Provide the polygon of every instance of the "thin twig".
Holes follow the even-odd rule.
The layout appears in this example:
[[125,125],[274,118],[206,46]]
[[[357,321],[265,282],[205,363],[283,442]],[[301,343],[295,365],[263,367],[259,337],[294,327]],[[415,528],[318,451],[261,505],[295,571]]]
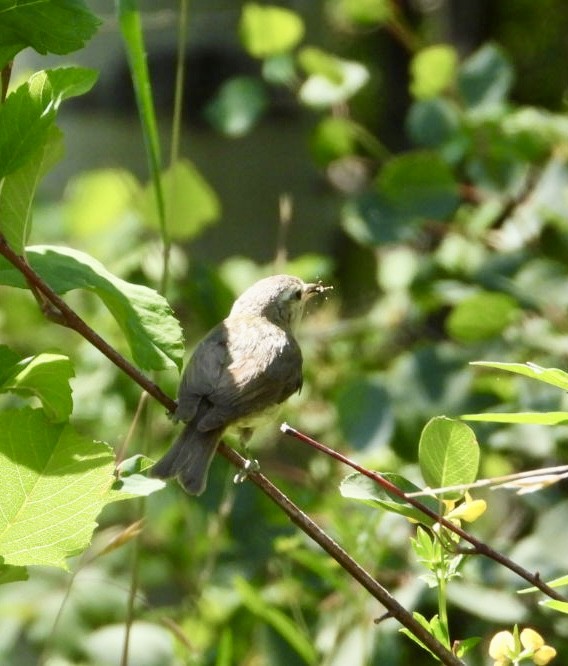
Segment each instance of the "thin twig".
[[338,452],[284,423],[281,427],[282,431],[345,464],[371,479],[381,486],[389,493],[405,501],[436,522],[453,532],[472,545],[472,549],[466,550],[467,554],[481,554],[497,562],[512,571],[551,598],[561,601],[566,601],[566,598],[542,581],[538,573],[533,574],[509,558],[497,551],[434,511],[411,494],[407,494],[379,473],[365,468]]

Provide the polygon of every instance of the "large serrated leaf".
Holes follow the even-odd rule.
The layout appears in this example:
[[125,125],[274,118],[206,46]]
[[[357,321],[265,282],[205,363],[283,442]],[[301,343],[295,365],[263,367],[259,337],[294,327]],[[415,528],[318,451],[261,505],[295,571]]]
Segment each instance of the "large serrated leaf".
[[15,2],[6,3],[0,10],[0,63],[1,67],[18,52],[27,47],[31,47],[41,54],[53,53],[63,55],[82,48],[87,40],[92,37],[100,23],[99,19],[90,12],[82,0],[19,0]]
[[[181,328],[166,299],[153,289],[124,281],[111,273],[99,262],[85,253],[69,248],[49,246],[32,246],[27,249],[27,258],[34,269],[57,293],[62,294],[74,289],[83,288],[94,292],[105,304],[119,325],[128,343],[135,362],[144,369],[163,369],[174,365],[180,368],[183,361],[184,348]],[[0,257],[0,284],[24,288],[28,286],[21,274]]]
[[93,441],[78,434],[69,425],[55,424],[49,421],[41,410],[26,409],[7,411],[0,415],[0,477],[3,481],[0,496],[0,552],[5,564],[17,566],[46,565],[66,568],[66,558],[84,550],[90,542],[97,516],[105,504],[113,481],[114,456],[110,447],[102,442]]
[[83,68],[70,67],[37,72],[26,82],[10,93],[0,108],[0,178],[18,169],[34,156],[49,136],[49,131],[61,102],[70,97],[82,94],[91,88],[97,77],[97,71]]
[[[428,422],[422,432],[419,445],[419,463],[422,474],[429,487],[437,488],[471,484],[476,479],[478,470],[480,453],[474,432],[465,424],[446,417],[435,417]],[[453,498],[460,497],[463,493],[459,492],[449,493],[444,494],[444,498]]]
[[24,395],[32,395],[39,398],[48,417],[55,422],[60,422],[64,420],[71,414],[73,405],[69,380],[75,374],[68,358],[61,355],[44,353],[21,361],[14,366],[11,374],[0,388],[1,391],[8,390]]

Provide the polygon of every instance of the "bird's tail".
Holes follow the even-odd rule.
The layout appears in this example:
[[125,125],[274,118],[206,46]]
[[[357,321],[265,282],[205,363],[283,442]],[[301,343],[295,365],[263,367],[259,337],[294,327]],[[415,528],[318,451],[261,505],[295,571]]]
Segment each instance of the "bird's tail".
[[151,468],[150,473],[152,477],[165,478],[176,477],[180,484],[189,495],[198,495],[202,493],[206,486],[208,471],[222,433],[222,429],[217,429],[205,432],[200,432],[193,421],[186,424],[180,434],[166,454]]

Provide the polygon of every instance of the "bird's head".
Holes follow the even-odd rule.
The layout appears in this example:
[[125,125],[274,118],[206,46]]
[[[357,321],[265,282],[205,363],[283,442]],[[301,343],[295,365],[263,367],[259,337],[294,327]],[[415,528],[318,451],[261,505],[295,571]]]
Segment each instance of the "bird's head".
[[305,305],[312,295],[324,292],[333,288],[317,283],[306,283],[294,276],[286,275],[276,275],[258,281],[243,293],[235,302],[231,310],[230,316],[239,314],[263,316],[274,323],[282,326],[291,327],[301,318]]

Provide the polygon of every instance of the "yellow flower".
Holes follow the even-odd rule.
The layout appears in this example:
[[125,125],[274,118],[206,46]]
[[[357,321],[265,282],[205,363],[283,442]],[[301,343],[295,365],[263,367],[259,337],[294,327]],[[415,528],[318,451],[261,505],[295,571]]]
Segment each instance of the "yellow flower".
[[515,626],[514,634],[508,631],[501,631],[494,635],[489,646],[489,654],[494,660],[494,666],[508,666],[513,663],[517,664],[521,660],[531,659],[536,666],[546,666],[556,655],[556,650],[552,647],[544,644],[544,640],[540,634],[534,630],[529,628],[522,629],[519,636],[517,627]]
[[511,632],[507,631],[500,631],[492,637],[489,647],[489,655],[496,660],[495,666],[499,666],[507,664],[511,662],[511,657],[514,653],[515,649],[515,641]]
[[557,654],[556,650],[552,646],[544,645],[536,651],[533,657],[533,660],[536,666],[546,666]]
[[484,500],[467,500],[451,511],[446,517],[452,520],[463,520],[467,522],[473,522],[476,520],[486,511],[487,505]]
[[534,630],[530,628],[526,628],[521,631],[520,636],[520,640],[523,647],[527,649],[532,651],[536,651],[544,645],[544,640],[540,634]]

